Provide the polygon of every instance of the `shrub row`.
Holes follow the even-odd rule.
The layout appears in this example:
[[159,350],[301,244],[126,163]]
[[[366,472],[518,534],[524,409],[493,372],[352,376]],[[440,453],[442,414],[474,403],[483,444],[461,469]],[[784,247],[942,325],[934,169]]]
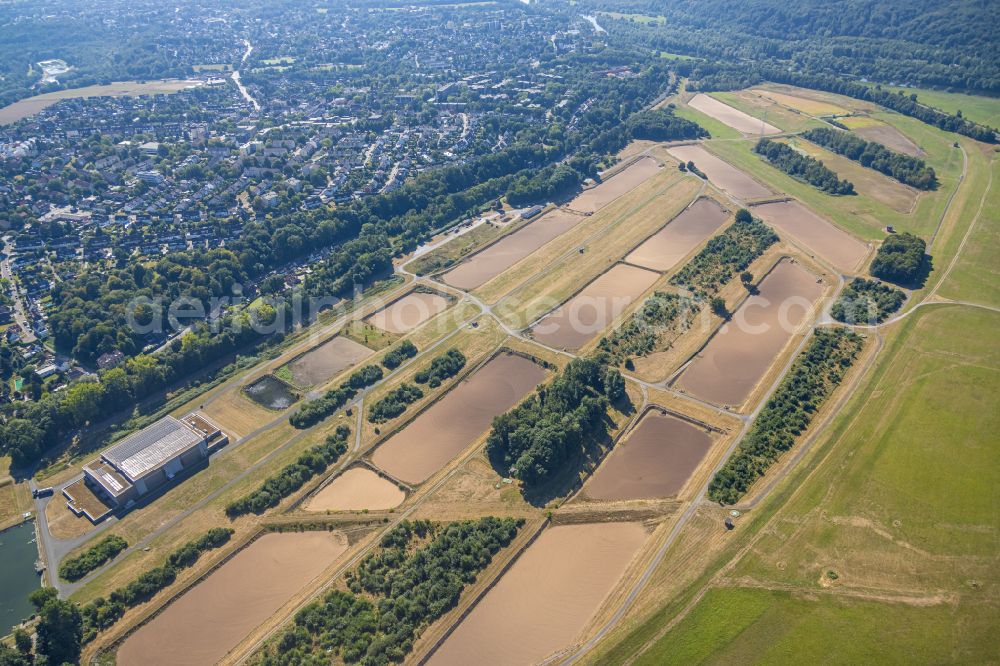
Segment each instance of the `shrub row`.
[[228,517],[232,519],[248,513],[261,513],[274,506],[300,488],[315,475],[323,473],[327,468],[338,460],[347,450],[346,441],[351,429],[344,425],[340,425],[333,434],[329,435],[324,443],[313,447],[304,452],[294,463],[287,465],[274,475],[265,480],[261,486],[249,494],[228,504],[225,510]]
[[819,328],[772,397],[768,401],[751,428],[734,453],[712,479],[708,492],[709,499],[724,504],[733,504],[741,498],[757,479],[761,477],[782,453],[792,448],[797,437],[807,428],[815,413],[841,380],[861,349],[862,338],[847,328]]
[[117,622],[128,609],[147,601],[160,591],[174,582],[177,572],[193,565],[203,553],[220,547],[229,541],[233,533],[233,529],[223,528],[212,528],[199,538],[187,543],[169,555],[164,565],[147,571],[128,584],[111,592],[107,599],[100,597],[81,607],[83,622],[83,642],[91,642],[99,632],[107,629]]
[[371,406],[367,420],[372,423],[381,423],[401,415],[409,405],[423,397],[424,393],[420,388],[408,383],[403,383]]
[[77,557],[67,559],[62,562],[59,568],[59,576],[68,581],[76,581],[113,559],[128,547],[126,540],[116,535],[111,535],[106,537]]
[[426,384],[431,388],[436,388],[444,381],[456,375],[465,366],[466,358],[463,353],[455,348],[453,348],[434,358],[426,368],[418,372],[414,378],[417,383]]
[[382,365],[391,370],[395,369],[408,359],[413,358],[418,352],[417,348],[410,340],[405,340],[393,349],[386,353],[382,361]]
[[827,193],[839,195],[850,195],[855,194],[853,183],[839,179],[836,173],[825,166],[821,161],[809,156],[801,154],[788,145],[765,138],[759,140],[754,149],[758,153],[774,166],[787,174],[800,179]]
[[859,163],[863,166],[876,170],[901,182],[922,190],[931,190],[937,186],[936,174],[933,168],[926,165],[924,161],[917,158],[895,152],[876,142],[867,141],[851,133],[828,128],[814,128],[801,135],[806,139]]
[[356,395],[358,390],[365,388],[379,381],[383,376],[383,370],[378,365],[366,365],[356,371],[339,387],[328,391],[322,396],[305,404],[288,419],[293,427],[300,429],[308,428],[323,420],[339,409]]
[[465,587],[473,582],[499,551],[510,544],[523,524],[521,519],[487,517],[482,519],[457,522],[443,526],[423,521],[413,523],[403,521],[385,536],[377,549],[367,556],[346,578],[350,591],[335,590],[302,608],[296,615],[293,623],[259,658],[258,663],[268,666],[287,666],[335,661],[351,664],[360,662],[368,666],[380,666],[404,661],[422,630],[456,605]]

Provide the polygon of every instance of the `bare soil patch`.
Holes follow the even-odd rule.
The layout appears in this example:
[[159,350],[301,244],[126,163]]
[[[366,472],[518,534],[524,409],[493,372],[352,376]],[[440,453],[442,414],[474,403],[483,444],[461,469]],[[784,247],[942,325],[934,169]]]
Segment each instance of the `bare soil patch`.
[[663,498],[677,495],[708,452],[713,442],[713,435],[707,430],[683,419],[652,409],[645,414],[634,430],[614,448],[585,487],[584,492],[588,498],[603,500],[626,500]]
[[373,463],[393,476],[408,483],[421,483],[430,477],[487,430],[494,417],[507,411],[516,404],[545,378],[545,371],[541,366],[521,356],[504,353],[494,358],[470,377],[464,380],[398,432],[377,448],[372,457]]
[[655,283],[660,275],[652,271],[625,264],[617,264],[589,284],[579,293],[550,314],[541,319],[532,329],[532,336],[544,344],[558,348],[577,349],[585,344],[608,326],[639,296]]
[[751,199],[772,196],[772,192],[745,173],[737,169],[728,163],[712,154],[700,145],[671,146],[668,152],[677,159],[685,162],[693,162],[698,169],[703,172],[714,185],[734,196],[741,199]]
[[728,215],[717,202],[708,198],[699,198],[670,222],[662,229],[625,257],[625,262],[660,272],[668,271],[678,264],[683,258],[712,234],[726,221]]
[[649,157],[642,157],[621,171],[613,175],[596,186],[583,192],[566,205],[569,209],[585,213],[593,213],[619,197],[635,188],[657,173],[661,167],[657,161]]
[[921,157],[926,154],[918,145],[896,128],[875,119],[864,117],[841,118],[842,123],[864,139],[882,144],[895,151],[915,157]]
[[781,133],[780,129],[728,105],[706,94],[698,93],[688,102],[689,106],[711,117],[744,134],[752,135],[763,134],[768,135]]
[[489,664],[493,666],[518,665],[538,662],[548,655],[569,645],[583,630],[615,586],[648,535],[640,523],[592,523],[550,527],[520,556],[511,568],[487,594],[428,661],[435,665]]
[[443,282],[460,289],[470,290],[477,288],[547,243],[571,229],[586,218],[561,209],[556,209],[482,250],[442,276]]
[[787,234],[843,272],[852,272],[857,268],[869,252],[868,246],[857,238],[817,215],[797,201],[787,201],[754,206],[753,213],[774,227],[782,234]]
[[346,337],[336,336],[329,341],[289,363],[287,367],[291,374],[294,383],[298,386],[307,387],[325,383],[340,372],[372,355],[373,351],[367,347]]
[[348,541],[343,534],[323,532],[265,534],[169,606],[125,641],[118,652],[116,662],[121,666],[158,666],[199,665],[215,663],[255,628],[277,611],[301,589],[348,549]]
[[353,467],[340,475],[307,502],[304,509],[309,511],[387,510],[399,505],[405,500],[405,493],[395,484],[365,467]]
[[413,291],[384,308],[369,316],[365,321],[391,333],[401,334],[409,331],[446,309],[449,305],[449,300],[441,294],[418,291]]
[[823,286],[814,275],[797,264],[787,259],[778,263],[759,285],[759,291],[745,300],[727,323],[723,325],[680,376],[677,384],[681,388],[700,398],[722,405],[739,406],[745,401],[797,329],[806,321],[823,291]]

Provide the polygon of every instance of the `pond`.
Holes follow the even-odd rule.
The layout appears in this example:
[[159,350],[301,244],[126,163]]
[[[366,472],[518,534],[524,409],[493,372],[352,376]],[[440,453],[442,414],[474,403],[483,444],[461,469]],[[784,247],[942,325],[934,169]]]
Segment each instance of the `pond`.
[[288,407],[297,400],[299,396],[288,385],[271,375],[265,375],[242,389],[249,398],[266,408],[277,411]]

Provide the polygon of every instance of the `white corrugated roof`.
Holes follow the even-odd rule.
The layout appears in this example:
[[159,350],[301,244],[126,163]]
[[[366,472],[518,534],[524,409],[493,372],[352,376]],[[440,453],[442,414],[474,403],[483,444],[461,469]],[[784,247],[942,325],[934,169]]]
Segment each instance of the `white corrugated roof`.
[[203,438],[176,418],[167,416],[148,427],[127,437],[123,441],[104,452],[102,457],[113,465],[133,482],[201,442]]

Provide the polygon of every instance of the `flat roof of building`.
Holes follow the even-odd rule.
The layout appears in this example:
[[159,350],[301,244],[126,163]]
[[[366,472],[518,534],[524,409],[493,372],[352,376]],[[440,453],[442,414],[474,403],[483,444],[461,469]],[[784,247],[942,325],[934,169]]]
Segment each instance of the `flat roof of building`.
[[85,469],[90,472],[92,476],[112,497],[117,498],[134,485],[127,479],[115,469],[115,467],[101,459],[97,459],[86,465]]
[[202,442],[205,439],[175,417],[167,416],[144,429],[129,436],[103,453],[102,457],[134,482]]

